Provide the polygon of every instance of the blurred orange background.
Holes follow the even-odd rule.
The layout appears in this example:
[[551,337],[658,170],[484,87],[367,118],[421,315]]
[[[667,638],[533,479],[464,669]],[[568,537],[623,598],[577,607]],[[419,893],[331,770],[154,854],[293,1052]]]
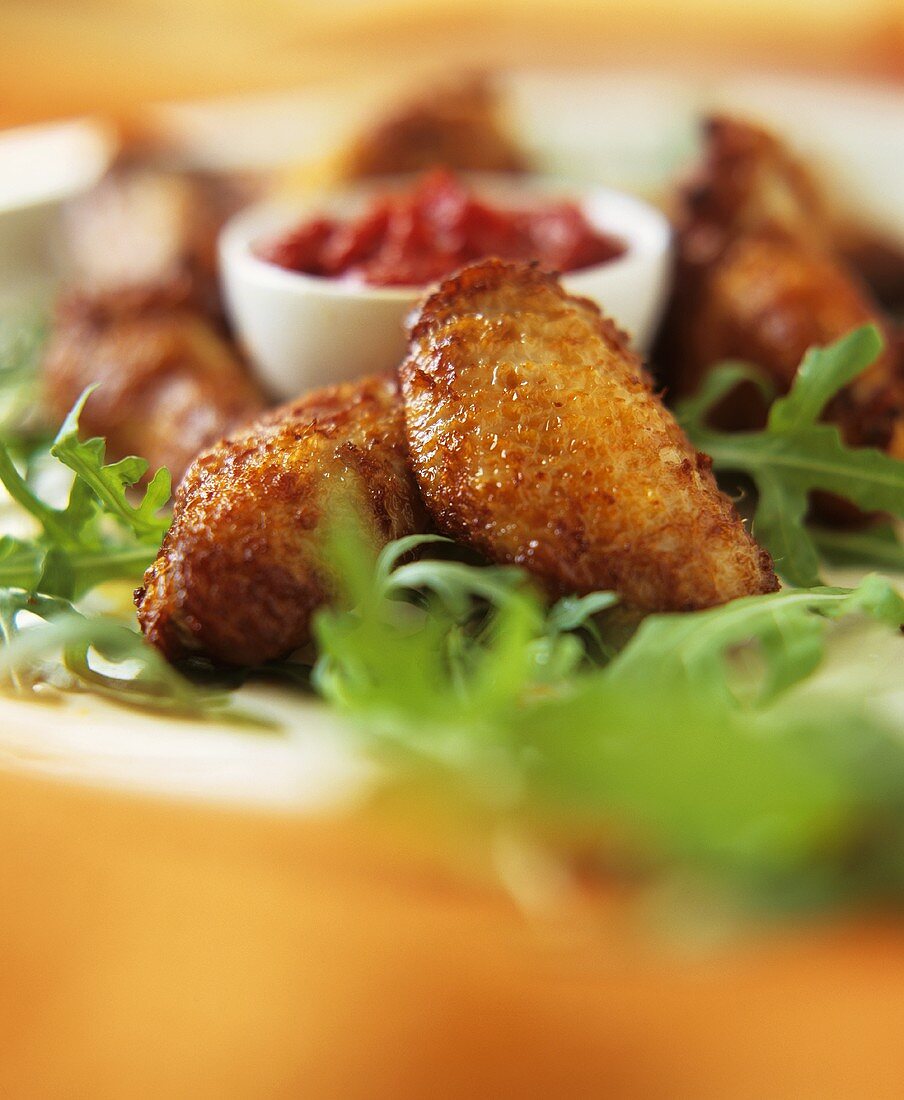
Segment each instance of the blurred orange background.
[[533,65],[584,67],[617,64],[774,68],[867,75],[888,80],[904,80],[904,5],[898,0],[760,0],[745,4],[713,0],[492,0],[163,0],[3,0],[0,45],[0,126],[100,111],[127,123],[142,102],[187,97],[208,97],[253,90],[283,89],[336,80],[393,74],[410,78],[439,66],[510,66]]

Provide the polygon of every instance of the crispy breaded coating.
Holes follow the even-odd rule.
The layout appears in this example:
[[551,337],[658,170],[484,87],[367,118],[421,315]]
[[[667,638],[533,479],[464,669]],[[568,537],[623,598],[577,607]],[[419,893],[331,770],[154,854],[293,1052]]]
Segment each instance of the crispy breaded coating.
[[[774,137],[739,120],[718,118],[708,121],[703,161],[689,185],[682,190],[676,215],[678,256],[674,292],[657,352],[669,390],[678,395],[693,392],[711,366],[724,359],[744,359],[761,367],[781,393],[789,388],[807,348],[829,344],[860,325],[872,323],[885,333],[889,347],[876,363],[842,392],[828,411],[849,443],[895,450],[901,441],[904,422],[904,377],[891,344],[887,320],[863,283],[835,254],[829,212],[811,178]],[[719,423],[728,428],[752,427],[762,420],[765,411],[757,392],[749,386],[720,407]]]
[[177,483],[194,456],[239,424],[249,421],[264,408],[263,396],[223,333],[194,303],[191,290],[174,284],[167,288],[134,289],[94,295],[72,293],[59,301],[53,331],[42,365],[43,400],[52,421],[60,421],[87,385],[100,383],[84,408],[80,423],[85,433],[105,436],[111,458],[135,453],[147,459],[152,470],[165,465]]
[[780,230],[797,240],[828,247],[831,236],[830,215],[826,201],[810,173],[775,136],[757,126],[737,118],[715,115],[704,120],[701,161],[679,192],[675,217],[682,236],[682,246],[698,264],[715,258],[734,239],[753,232]]
[[687,233],[693,230],[693,238],[684,244],[697,262],[704,262],[740,235],[779,229],[800,242],[814,245],[839,259],[846,270],[854,272],[882,305],[894,307],[904,301],[904,250],[901,245],[862,220],[856,211],[842,211],[828,198],[809,169],[774,134],[741,119],[717,115],[705,120],[703,161],[681,192],[679,218]]
[[[694,311],[682,320],[683,369],[675,387],[678,393],[694,391],[711,365],[728,358],[756,363],[765,371],[780,393],[789,390],[807,348],[827,345],[860,325],[875,324],[886,334],[886,348],[877,360],[842,391],[827,411],[828,417],[839,425],[848,444],[893,449],[904,422],[904,376],[898,366],[895,346],[885,322],[862,288],[829,254],[783,237],[762,233],[737,239],[702,278]],[[722,422],[731,427],[755,426],[762,414],[755,395],[748,393],[746,403],[738,399],[722,408]]]
[[522,564],[555,593],[613,589],[632,607],[654,611],[702,608],[778,587],[770,558],[753,540],[728,499],[718,490],[706,457],[696,453],[658,397],[624,335],[590,302],[567,295],[554,277],[532,267],[489,260],[462,270],[426,299],[410,328],[410,354],[401,371],[410,452],[422,494],[439,528],[497,561]]
[[222,312],[218,284],[216,244],[218,233],[226,219],[253,196],[252,188],[230,177],[194,172],[165,171],[144,164],[124,163],[114,166],[94,188],[65,205],[63,221],[63,261],[70,283],[93,293],[176,283],[188,288],[195,303],[217,316]]
[[427,94],[400,104],[370,130],[362,135],[346,155],[343,174],[352,179],[419,172],[437,166],[464,171],[520,172],[526,169],[525,158],[512,137],[506,134],[499,116],[499,107],[494,89],[486,77],[478,76],[440,87]]
[[289,654],[309,641],[311,615],[330,596],[331,582],[323,542],[323,521],[336,491],[362,492],[374,536],[380,543],[426,529],[427,518],[407,461],[403,416],[396,378],[384,376],[325,389],[287,405],[200,456],[188,471],[176,499],[173,525],[136,598],[140,626],[150,641],[172,660],[196,653],[230,665],[254,666]]

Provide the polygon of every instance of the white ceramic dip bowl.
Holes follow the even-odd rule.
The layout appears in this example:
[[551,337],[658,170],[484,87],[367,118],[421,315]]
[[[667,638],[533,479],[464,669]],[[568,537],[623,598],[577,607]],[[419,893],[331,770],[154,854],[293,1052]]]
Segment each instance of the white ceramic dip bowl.
[[[277,398],[289,398],[316,387],[392,369],[400,363],[406,351],[405,318],[429,288],[370,286],[357,280],[311,275],[290,271],[259,257],[257,249],[314,215],[353,217],[361,213],[375,194],[388,189],[385,182],[303,201],[264,202],[243,210],[224,227],[220,240],[221,275],[227,309],[238,337],[264,386]],[[594,300],[631,335],[635,348],[644,353],[654,334],[666,296],[670,274],[671,232],[666,217],[653,206],[627,193],[600,187],[578,187],[543,178],[530,180],[485,176],[467,177],[477,193],[499,207],[535,206],[545,199],[576,200],[593,227],[620,239],[627,247],[620,257],[561,276],[568,291]]]

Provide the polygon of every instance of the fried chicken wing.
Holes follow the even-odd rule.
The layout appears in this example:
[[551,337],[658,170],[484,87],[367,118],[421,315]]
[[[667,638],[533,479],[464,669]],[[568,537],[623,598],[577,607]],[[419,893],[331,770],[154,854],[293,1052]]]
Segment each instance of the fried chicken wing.
[[177,482],[195,455],[239,424],[250,420],[263,409],[263,397],[226,338],[194,302],[191,289],[173,284],[165,288],[134,289],[93,295],[75,293],[64,296],[58,304],[56,322],[42,365],[43,400],[51,419],[59,422],[88,384],[100,383],[84,408],[80,424],[87,433],[105,436],[111,458],[137,453],[148,460],[152,469],[166,465]]
[[331,502],[327,492],[344,486],[363,491],[366,517],[377,540],[386,541],[426,529],[427,519],[407,459],[401,402],[395,377],[384,376],[338,386],[307,396],[268,415],[264,420],[222,442],[198,458],[188,472],[177,495],[173,525],[136,598],[140,626],[150,641],[172,659],[200,653],[225,664],[253,666],[288,654],[308,642],[312,612],[330,596],[331,582],[323,542],[323,521]]
[[145,165],[124,162],[114,167],[93,189],[66,205],[63,221],[63,259],[71,283],[91,293],[117,291],[128,288],[175,284],[189,288],[196,303],[217,316],[221,311],[216,261],[216,238],[225,220],[252,196],[248,188],[227,177],[201,173],[166,171]]
[[351,178],[412,173],[439,166],[466,171],[518,172],[526,169],[525,158],[501,124],[495,91],[486,77],[477,77],[439,88],[429,94],[401,104],[393,110],[369,132],[361,136],[346,156],[345,173]]
[[753,232],[781,230],[793,239],[828,248],[831,240],[831,220],[828,205],[811,174],[774,135],[741,119],[717,115],[704,120],[702,160],[679,192],[676,216],[682,236],[682,246],[698,264],[716,258],[732,240]]
[[841,220],[834,238],[835,248],[847,267],[855,271],[865,283],[876,300],[884,308],[897,313],[904,310],[904,245],[899,238],[895,240],[871,227],[851,219]]
[[[875,324],[886,334],[886,348],[877,360],[840,393],[827,412],[830,419],[838,423],[848,444],[889,450],[904,458],[904,377],[898,367],[896,345],[886,324],[857,282],[831,256],[779,235],[761,233],[737,239],[701,279],[695,309],[681,320],[682,370],[674,388],[680,393],[693,392],[709,368],[722,359],[739,359],[760,365],[780,392],[788,391],[807,348],[827,345],[860,325]],[[764,411],[755,393],[747,389],[721,407],[721,422],[729,427],[752,427],[760,421]]]
[[[694,391],[709,368],[722,359],[747,359],[763,369],[781,393],[789,388],[806,349],[829,344],[859,325],[872,323],[886,334],[887,349],[874,365],[844,390],[828,412],[850,444],[875,446],[899,453],[904,444],[904,380],[885,317],[863,284],[834,253],[828,212],[809,176],[774,138],[757,128],[731,119],[709,120],[704,161],[689,186],[682,191],[677,216],[678,256],[675,289],[657,353],[670,389],[678,395]],[[720,408],[720,422],[727,428],[748,428],[761,421],[765,409],[752,386],[741,391]]]
[[728,499],[718,491],[707,457],[697,454],[654,392],[638,358],[628,350],[626,337],[591,302],[566,295],[554,277],[532,267],[489,260],[464,269],[427,298],[411,325],[409,357],[401,369],[410,453],[421,491],[438,527],[497,561],[522,564],[556,593],[615,589],[627,604],[649,611],[710,607],[739,596],[775,590],[777,583],[769,556],[754,542]]

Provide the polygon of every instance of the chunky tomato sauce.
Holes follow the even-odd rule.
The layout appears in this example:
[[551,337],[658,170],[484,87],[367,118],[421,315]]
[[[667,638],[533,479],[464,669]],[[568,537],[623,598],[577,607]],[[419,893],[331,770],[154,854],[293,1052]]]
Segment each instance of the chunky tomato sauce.
[[447,275],[463,265],[489,256],[518,261],[538,260],[543,267],[563,273],[610,261],[626,251],[622,242],[593,228],[575,202],[556,200],[531,208],[501,210],[479,199],[450,173],[439,168],[421,177],[409,190],[376,198],[361,217],[347,222],[318,216],[259,248],[261,258],[292,271],[327,277],[349,276],[376,286],[421,286]]

